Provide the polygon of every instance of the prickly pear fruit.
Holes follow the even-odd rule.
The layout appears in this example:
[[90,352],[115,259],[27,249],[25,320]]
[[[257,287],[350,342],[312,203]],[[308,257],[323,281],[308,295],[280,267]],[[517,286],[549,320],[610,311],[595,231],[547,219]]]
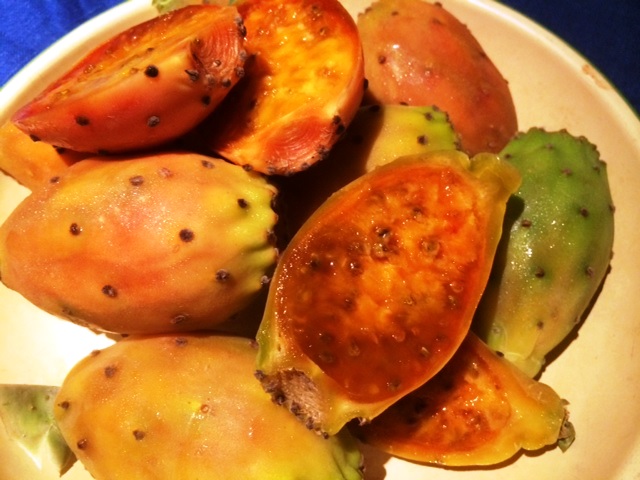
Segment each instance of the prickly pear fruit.
[[[54,400],[59,388],[54,386],[36,385],[2,384],[0,388],[0,419],[11,441],[19,445],[38,469],[42,468],[43,463],[50,462],[60,475],[64,474],[75,462],[76,458],[63,438],[59,428],[54,419]],[[11,478],[31,478],[33,473],[22,472],[14,470]]]
[[489,273],[500,234],[506,200],[518,185],[519,176],[514,168],[490,154],[475,157],[472,161],[461,151],[443,151],[406,157],[377,168],[344,187],[320,207],[301,228],[281,256],[273,278],[264,315],[257,337],[259,343],[258,376],[266,390],[316,431],[333,434],[352,418],[370,419],[433,376],[449,360],[466,335]]
[[493,271],[474,323],[474,330],[494,349],[501,352],[530,376],[535,376],[543,367],[546,355],[574,330],[604,279],[610,263],[614,233],[614,215],[606,167],[594,145],[584,138],[577,138],[565,131],[550,132],[534,128],[512,140],[500,155],[519,170],[523,179],[521,187],[508,204],[504,232]]
[[281,198],[286,212],[285,216],[292,231],[296,231],[301,225],[330,195],[358,177],[378,166],[389,163],[399,157],[433,151],[458,149],[458,138],[445,113],[434,107],[421,107],[401,105],[370,105],[359,109],[349,127],[331,151],[327,158],[310,169],[280,181]]
[[363,45],[365,61],[365,72],[369,87],[365,96],[376,103],[405,103],[411,105],[435,105],[447,112],[460,137],[462,148],[471,155],[482,152],[499,152],[517,131],[517,116],[508,83],[487,55],[478,41],[469,29],[439,3],[432,3],[421,0],[378,0],[358,16],[357,23]]
[[0,169],[22,185],[31,190],[46,182],[52,177],[57,175],[67,167],[77,161],[87,157],[89,155],[53,147],[47,143],[35,142],[26,134],[19,129],[11,122],[7,121],[0,128]]
[[353,438],[345,431],[326,440],[309,431],[287,412],[273,403],[253,376],[256,351],[251,339],[226,336],[169,334],[164,336],[129,337],[80,361],[68,374],[56,398],[54,413],[63,435],[80,460],[96,480],[127,478],[139,480],[241,479],[288,480],[307,479],[311,480],[362,479],[361,455]]
[[82,58],[74,67],[13,115],[12,119],[19,128],[33,137],[56,146],[87,152],[122,152],[157,145],[178,137],[193,128],[210,113],[244,74],[243,66],[246,58],[243,36],[244,27],[235,7],[220,7],[209,5],[194,5],[168,13],[135,26],[117,35]]
[[404,397],[366,425],[349,425],[353,434],[364,442],[393,455],[415,461],[446,466],[466,466],[493,465],[507,460],[522,449],[536,450],[556,444],[559,440],[570,444],[574,435],[573,426],[569,423],[564,400],[549,386],[531,379],[507,360],[499,356],[474,335],[470,333],[451,360],[435,377],[413,392]]
[[190,153],[165,153],[138,157],[122,157],[117,160],[85,159],[67,168],[65,172],[28,196],[14,211],[0,228],[0,274],[3,283],[49,313],[100,330],[121,333],[149,333],[207,328],[224,321],[241,309],[261,290],[276,259],[272,232],[277,219],[270,206],[276,190],[263,177],[221,160]]
[[245,0],[237,5],[246,27],[247,50],[251,56],[246,65],[247,74],[221,106],[198,130],[208,148],[233,162],[266,174],[289,175],[305,169],[324,158],[351,120],[360,104],[364,89],[364,71],[362,49],[355,22],[338,0],[293,0],[285,2],[278,0]]

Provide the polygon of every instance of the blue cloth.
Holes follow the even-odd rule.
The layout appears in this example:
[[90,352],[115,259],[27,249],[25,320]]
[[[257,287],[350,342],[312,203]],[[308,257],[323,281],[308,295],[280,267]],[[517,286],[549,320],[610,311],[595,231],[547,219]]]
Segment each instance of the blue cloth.
[[[640,0],[507,0],[501,2],[518,10],[547,28],[566,41],[596,66],[621,92],[636,111],[640,111]],[[54,41],[89,18],[119,3],[122,0],[2,0],[0,10],[0,85],[2,85],[33,57]]]

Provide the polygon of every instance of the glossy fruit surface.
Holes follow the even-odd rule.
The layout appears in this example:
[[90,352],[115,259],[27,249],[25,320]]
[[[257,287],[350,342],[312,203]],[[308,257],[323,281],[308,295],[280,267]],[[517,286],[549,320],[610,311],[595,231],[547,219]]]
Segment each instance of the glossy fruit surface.
[[265,389],[315,429],[332,434],[353,417],[372,418],[402,396],[420,386],[441,369],[462,342],[487,279],[500,233],[506,199],[519,183],[519,174],[492,154],[470,159],[460,151],[444,151],[402,158],[376,169],[346,186],[324,203],[296,234],[278,262],[259,335],[260,351],[258,367]]
[[375,2],[358,17],[358,27],[362,40],[365,58],[365,73],[369,83],[367,97],[378,103],[402,103],[421,106],[435,105],[449,114],[453,126],[460,135],[461,147],[471,155],[483,152],[498,153],[517,131],[517,116],[508,84],[469,29],[440,4],[416,0],[380,0]]
[[244,28],[235,7],[194,5],[177,10],[137,25],[115,36],[80,59],[74,67],[14,114],[12,119],[19,128],[33,137],[56,146],[93,153],[130,151],[157,145],[176,138],[191,129],[208,115],[243,75],[246,56],[243,37]]

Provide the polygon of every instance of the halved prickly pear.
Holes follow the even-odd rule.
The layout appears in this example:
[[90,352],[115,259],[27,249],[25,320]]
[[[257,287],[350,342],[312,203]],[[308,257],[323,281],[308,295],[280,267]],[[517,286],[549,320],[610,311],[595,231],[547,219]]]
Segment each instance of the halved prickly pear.
[[412,105],[435,105],[448,113],[455,128],[459,133],[462,148],[471,155],[482,152],[498,152],[517,131],[517,116],[508,84],[469,29],[439,3],[420,0],[377,0],[359,16],[357,23],[363,45],[365,60],[365,74],[368,80],[367,96],[377,103],[404,103]]
[[243,66],[246,58],[243,39],[244,27],[235,7],[195,5],[176,10],[133,27],[117,35],[82,58],[73,68],[13,115],[12,119],[19,128],[33,137],[56,146],[87,152],[120,152],[144,148],[160,144],[186,133],[210,113],[244,74]]
[[405,157],[373,170],[337,192],[311,216],[292,240],[279,261],[269,292],[266,309],[257,337],[259,343],[258,376],[266,390],[314,429],[331,435],[353,418],[370,419],[433,376],[451,357],[464,338],[488,276],[500,234],[506,200],[518,185],[519,177],[515,169],[490,153],[470,160],[462,151],[444,151]]
[[36,190],[20,204],[0,228],[0,275],[3,283],[49,313],[100,330],[122,333],[150,333],[208,328],[226,320],[244,307],[264,287],[277,256],[272,234],[277,218],[270,205],[277,190],[261,176],[219,159],[188,153],[165,153],[138,157],[123,157],[109,160],[85,159],[69,167],[58,177]]
[[507,360],[497,355],[471,332],[454,356],[436,376],[421,387],[404,397],[366,425],[349,425],[353,434],[364,442],[393,455],[415,461],[446,466],[465,466],[494,465],[509,459],[522,449],[537,450],[557,443],[570,444],[574,437],[573,427],[569,422],[564,400],[549,386],[531,379]]
[[512,140],[500,155],[522,173],[522,186],[508,204],[503,239],[500,245],[496,263],[474,323],[474,329],[480,337],[531,376],[535,376],[544,366],[545,356],[573,331],[601,285],[608,269],[612,253],[614,233],[614,213],[606,167],[595,146],[583,137],[575,137],[565,131],[550,132],[534,128]]
[[7,121],[0,128],[0,169],[25,187],[31,190],[46,182],[51,178],[59,174],[70,165],[88,156],[89,155],[54,147],[42,142],[36,142],[12,123]]
[[333,193],[360,176],[376,167],[390,162],[401,156],[423,153],[433,151],[458,149],[458,138],[449,121],[447,114],[434,107],[423,107],[400,105],[369,105],[359,109],[349,127],[333,148],[326,159],[303,172],[279,181],[280,195],[285,212],[283,216],[289,228],[295,232],[309,216],[314,211]]
[[287,412],[273,403],[253,376],[256,352],[252,340],[238,337],[203,335],[174,335],[129,337],[80,361],[68,374],[57,396],[54,412],[62,434],[85,467],[98,480],[125,478],[140,480],[244,479],[287,480],[356,480],[362,478],[362,459],[356,443],[346,430],[326,440],[309,431]]
[[268,174],[289,175],[305,169],[326,156],[359,107],[364,88],[364,71],[362,49],[355,22],[338,0],[299,0],[283,2],[279,0],[245,0],[237,5],[246,26],[247,49],[250,55],[246,67],[247,74],[223,104],[198,131],[207,147],[235,163]]
[[[30,472],[17,470],[13,471],[14,478],[31,478],[34,474],[33,470],[41,470],[44,463],[50,462],[55,470],[62,476],[75,462],[76,458],[62,436],[59,428],[54,419],[54,400],[60,388],[54,386],[14,384],[1,384],[0,389],[0,420],[11,441],[20,446],[22,450],[29,458],[34,468]],[[8,458],[3,458],[3,462],[9,462]],[[14,468],[20,469],[18,465]]]

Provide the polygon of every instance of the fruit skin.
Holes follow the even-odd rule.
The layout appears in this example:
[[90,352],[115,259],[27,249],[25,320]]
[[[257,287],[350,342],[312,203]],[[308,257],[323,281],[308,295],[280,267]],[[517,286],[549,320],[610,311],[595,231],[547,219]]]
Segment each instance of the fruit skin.
[[286,222],[290,232],[295,232],[313,212],[333,193],[367,172],[403,156],[441,150],[452,150],[459,149],[458,137],[450,123],[447,114],[436,107],[424,106],[388,105],[368,105],[359,109],[349,127],[333,148],[326,159],[307,170],[290,177],[278,179],[280,205],[283,212],[281,221]]
[[464,466],[495,465],[509,459],[521,450],[537,450],[554,445],[559,441],[570,444],[576,435],[569,421],[564,400],[549,386],[530,378],[509,361],[496,354],[471,332],[454,356],[436,376],[421,387],[404,397],[366,425],[350,425],[351,432],[362,441],[392,455],[418,462],[457,467]]
[[606,164],[601,160],[596,147],[583,137],[575,137],[565,130],[552,132],[535,127],[512,140],[501,153],[502,157],[517,168],[523,176],[522,185],[508,204],[503,237],[496,256],[497,260],[474,322],[474,329],[482,339],[532,377],[538,374],[545,364],[545,357],[575,329],[605,278],[611,259],[614,235],[614,211],[608,180]]
[[96,480],[134,479],[145,480],[237,479],[286,480],[357,480],[362,479],[361,456],[356,444],[347,431],[326,440],[308,431],[287,412],[272,403],[253,376],[256,349],[252,339],[219,335],[171,334],[165,335],[127,338],[80,361],[67,375],[56,398],[54,414],[63,435],[80,460]]
[[364,92],[364,70],[362,48],[354,20],[338,0],[245,0],[236,5],[246,25],[246,47],[250,56],[246,64],[246,75],[217,110],[197,129],[193,137],[198,148],[204,148],[235,163],[269,175],[292,175],[325,158],[331,148],[351,121],[359,106]]
[[271,283],[265,311],[257,337],[259,348],[257,374],[265,389],[310,427],[318,432],[332,434],[353,418],[370,419],[433,376],[451,357],[465,337],[490,270],[500,234],[506,201],[520,181],[516,170],[490,153],[470,159],[459,151],[442,151],[400,158],[361,177],[334,194],[303,225],[281,256]]
[[452,123],[459,134],[463,150],[472,155],[483,152],[498,153],[517,131],[517,115],[508,84],[469,29],[440,4],[417,0],[381,0],[375,2],[358,16],[357,23],[363,45],[365,61],[365,75],[369,81],[365,100],[377,103],[405,103],[411,105],[435,105],[449,114]]
[[[60,388],[55,386],[15,384],[0,384],[0,419],[11,441],[20,446],[22,451],[34,466],[40,470],[44,462],[50,461],[57,470],[61,476],[75,463],[76,458],[64,440],[59,428],[54,419],[54,399]],[[20,471],[19,462],[12,462],[13,474],[18,477],[23,474],[23,478],[29,478],[34,472]],[[2,458],[6,463],[10,459]]]
[[31,193],[14,211],[0,228],[0,275],[3,283],[49,313],[98,330],[120,333],[149,333],[203,329],[215,326],[245,307],[264,288],[277,257],[271,234],[278,218],[270,206],[277,191],[265,178],[222,160],[189,153],[171,152],[154,155],[83,160],[68,168],[57,178]]
[[19,129],[11,122],[7,121],[0,128],[0,170],[13,178],[19,183],[27,188],[32,190],[57,175],[70,165],[88,156],[89,155],[62,149],[57,149],[50,145],[42,142],[35,142],[26,134]]
[[12,120],[18,128],[35,138],[58,147],[92,153],[133,151],[159,145],[176,138],[193,128],[215,108],[245,73],[244,27],[235,7],[195,5],[177,10],[135,26],[115,36],[86,55],[71,69],[13,115]]

